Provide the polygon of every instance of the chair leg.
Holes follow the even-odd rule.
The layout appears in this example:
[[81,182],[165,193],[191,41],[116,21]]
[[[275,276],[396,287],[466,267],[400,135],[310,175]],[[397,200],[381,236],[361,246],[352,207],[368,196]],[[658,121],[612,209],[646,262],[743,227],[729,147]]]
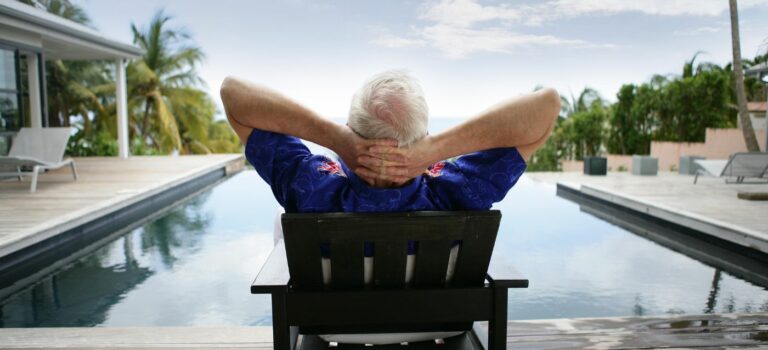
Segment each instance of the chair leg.
[[288,325],[285,301],[285,293],[272,293],[272,305],[273,341],[273,348],[276,350],[295,350],[296,343],[298,336],[298,327],[292,327]]
[[37,186],[38,175],[41,168],[40,166],[35,166],[34,165],[32,178],[30,192],[32,193],[36,192]]
[[508,292],[507,288],[494,288],[493,305],[493,312],[488,327],[488,350],[497,350],[506,349],[507,327],[507,300]]
[[74,161],[72,161],[71,160],[70,165],[74,179],[75,180],[79,179],[78,178],[78,176],[76,168]]
[[19,181],[23,181],[22,178],[21,171],[21,167],[19,166],[17,166],[17,171],[19,175],[17,176]]

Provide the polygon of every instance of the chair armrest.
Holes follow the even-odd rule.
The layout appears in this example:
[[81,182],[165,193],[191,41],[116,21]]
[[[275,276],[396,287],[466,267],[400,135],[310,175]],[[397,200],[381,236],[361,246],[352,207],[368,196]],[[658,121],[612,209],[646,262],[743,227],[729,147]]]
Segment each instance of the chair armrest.
[[251,288],[251,294],[266,294],[283,292],[287,290],[290,277],[287,263],[287,259],[285,249],[284,242],[281,238],[275,246],[253,282]]
[[492,258],[487,273],[487,279],[490,283],[490,287],[515,288],[527,288],[529,285],[529,280],[513,267],[509,264],[496,262]]

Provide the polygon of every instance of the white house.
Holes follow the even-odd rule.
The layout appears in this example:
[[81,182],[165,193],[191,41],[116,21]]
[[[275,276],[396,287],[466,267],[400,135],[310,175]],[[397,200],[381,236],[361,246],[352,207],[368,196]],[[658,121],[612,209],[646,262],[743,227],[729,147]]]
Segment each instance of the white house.
[[46,127],[48,123],[45,78],[45,60],[63,59],[68,60],[112,60],[115,65],[119,157],[125,158],[129,156],[126,81],[126,60],[138,57],[143,54],[143,50],[130,44],[110,39],[93,29],[14,0],[0,0],[0,155],[7,153],[11,138],[22,127]]

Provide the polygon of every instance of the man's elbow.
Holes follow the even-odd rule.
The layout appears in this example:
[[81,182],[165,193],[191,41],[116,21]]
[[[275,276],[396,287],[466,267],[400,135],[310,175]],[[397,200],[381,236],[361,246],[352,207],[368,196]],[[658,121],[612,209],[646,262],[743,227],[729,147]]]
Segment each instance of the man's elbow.
[[236,86],[239,83],[237,79],[228,75],[223,81],[221,85],[220,91],[220,95],[222,102],[225,106],[229,104],[235,91],[237,91]]
[[544,102],[543,104],[546,111],[547,117],[553,120],[559,116],[561,109],[561,101],[559,93],[555,89],[551,88],[545,88],[540,91]]

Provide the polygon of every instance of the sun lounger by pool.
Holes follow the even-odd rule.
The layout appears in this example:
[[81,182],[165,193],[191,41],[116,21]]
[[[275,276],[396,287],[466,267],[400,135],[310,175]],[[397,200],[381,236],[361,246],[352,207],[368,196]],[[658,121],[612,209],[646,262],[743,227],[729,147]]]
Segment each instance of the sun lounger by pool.
[[[768,180],[768,153],[762,152],[744,152],[732,154],[728,160],[693,160],[700,167],[694,179],[694,184],[696,184],[699,175],[708,175],[726,178],[726,183],[744,183],[744,180],[749,178],[754,179],[759,179],[760,183],[768,183],[761,180],[765,179]],[[730,182],[729,178],[736,178]]]
[[70,158],[63,159],[70,133],[72,128],[63,127],[61,128],[22,128],[14,139],[8,156],[0,156],[0,176],[6,177],[10,176],[17,177],[21,181],[23,176],[32,176],[30,192],[36,192],[38,173],[50,169],[54,169],[70,165],[74,179],[77,180],[77,174],[74,161]]
[[[426,332],[430,335],[451,332],[461,334],[445,339],[442,347],[449,349],[506,349],[507,288],[526,288],[529,282],[509,266],[490,263],[501,214],[496,210],[471,212],[350,213],[282,214],[284,241],[279,241],[251,286],[253,294],[271,294],[274,348],[283,350],[328,348],[330,341],[326,335],[357,335],[362,338],[350,342],[386,344],[382,339],[395,333]],[[366,278],[364,254],[366,242],[373,243],[373,270],[371,278]],[[330,277],[326,282],[321,269],[323,245],[328,245],[331,269]],[[406,265],[410,255],[408,242],[416,242],[415,267],[412,278],[408,276]],[[489,320],[487,340],[473,329],[473,321]],[[450,253],[455,241],[460,242],[454,271],[450,274]],[[418,349],[436,346],[433,337],[431,342],[414,340],[409,344]],[[387,346],[402,349],[412,347],[395,345]]]

